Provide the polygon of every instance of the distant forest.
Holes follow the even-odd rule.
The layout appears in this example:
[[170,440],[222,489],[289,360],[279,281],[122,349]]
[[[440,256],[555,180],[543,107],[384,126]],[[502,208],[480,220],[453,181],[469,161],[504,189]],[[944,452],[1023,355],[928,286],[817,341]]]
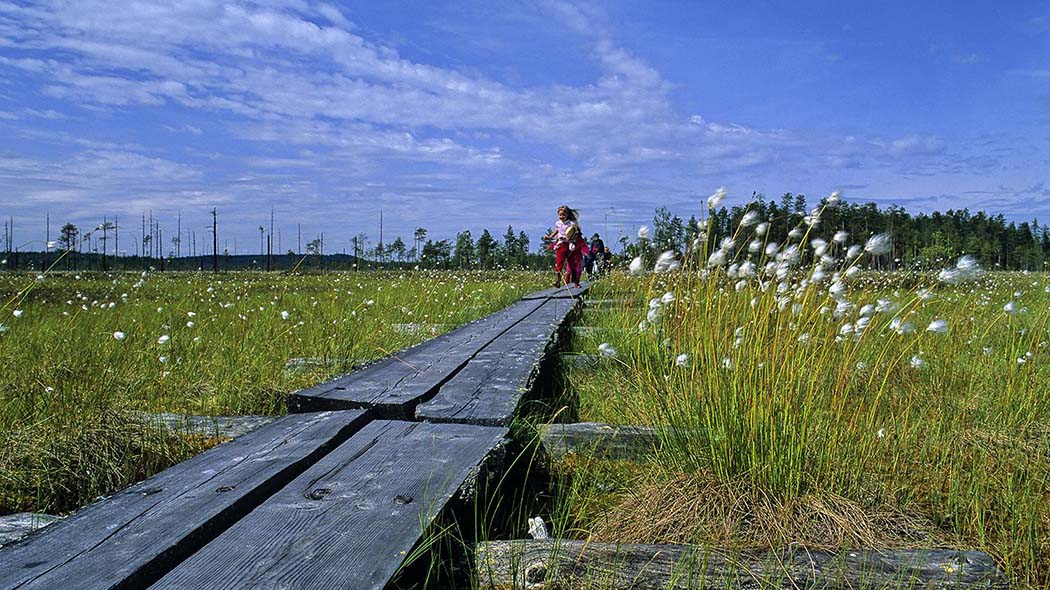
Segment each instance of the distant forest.
[[[223,248],[216,257],[203,243],[200,253],[184,257],[177,238],[170,238],[170,250],[165,255],[159,223],[135,249],[133,255],[114,256],[115,227],[107,222],[89,232],[82,232],[72,224],[63,225],[52,252],[19,252],[7,247],[0,269],[45,269],[61,257],[57,269],[100,270],[128,270],[150,268],[165,270],[289,270],[345,270],[375,268],[495,269],[499,268],[546,269],[554,257],[544,242],[531,249],[529,236],[509,226],[499,240],[486,229],[475,239],[469,229],[458,233],[455,239],[429,240],[427,228],[416,228],[409,244],[399,236],[391,242],[371,245],[365,233],[349,237],[350,251],[330,252],[323,235],[307,243],[306,252],[277,252],[265,246],[273,242],[260,234],[260,254],[231,254]],[[966,254],[976,256],[986,267],[1017,270],[1041,270],[1050,259],[1050,227],[1035,220],[1017,223],[1006,220],[1002,214],[972,213],[967,209],[913,215],[897,205],[882,209],[874,203],[856,204],[844,202],[825,208],[813,236],[828,238],[838,230],[849,232],[851,243],[861,243],[874,233],[891,233],[894,251],[878,261],[882,268],[939,267],[952,258]],[[752,211],[769,224],[765,240],[784,244],[791,230],[801,225],[811,209],[804,195],[786,193],[776,201],[757,194],[745,205],[718,208],[711,214],[709,244],[716,245],[723,237],[733,235],[745,213]],[[709,221],[692,216],[686,221],[662,207],[655,211],[651,234],[644,239],[621,235],[617,243],[606,241],[606,247],[627,258],[641,254],[650,259],[658,251],[672,250],[684,255]],[[5,244],[13,243],[10,234],[5,230]],[[823,198],[815,207],[825,205]]]
[[[838,230],[849,232],[851,243],[862,243],[873,233],[890,233],[893,240],[893,252],[879,262],[885,267],[939,267],[947,260],[966,254],[976,256],[986,267],[1019,270],[1040,270],[1050,258],[1050,228],[1034,219],[1030,222],[1008,222],[1002,214],[972,213],[967,209],[913,215],[895,205],[881,210],[875,203],[857,204],[843,202],[825,209],[812,235],[828,239]],[[746,211],[755,211],[761,220],[770,222],[766,240],[783,244],[787,241],[789,231],[803,223],[803,217],[810,213],[805,196],[786,193],[778,200],[767,199],[757,193],[751,203],[730,208],[721,207],[711,215],[711,245],[733,234]],[[706,223],[693,217],[685,221],[662,207],[655,214],[650,238],[653,249],[683,251]],[[639,244],[629,244],[622,238],[622,246],[634,251]],[[826,202],[822,199],[816,206],[821,207]]]

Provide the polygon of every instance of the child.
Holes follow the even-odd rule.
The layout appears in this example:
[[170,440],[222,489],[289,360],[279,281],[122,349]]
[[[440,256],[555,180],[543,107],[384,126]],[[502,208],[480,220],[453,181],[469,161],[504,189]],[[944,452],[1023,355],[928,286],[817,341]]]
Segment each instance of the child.
[[549,239],[556,239],[550,247],[556,252],[555,270],[556,276],[555,287],[560,287],[563,268],[566,274],[565,280],[566,284],[573,283],[578,287],[582,268],[582,259],[587,249],[587,244],[583,239],[578,223],[578,212],[563,204],[557,210],[558,220],[553,231],[544,238]]

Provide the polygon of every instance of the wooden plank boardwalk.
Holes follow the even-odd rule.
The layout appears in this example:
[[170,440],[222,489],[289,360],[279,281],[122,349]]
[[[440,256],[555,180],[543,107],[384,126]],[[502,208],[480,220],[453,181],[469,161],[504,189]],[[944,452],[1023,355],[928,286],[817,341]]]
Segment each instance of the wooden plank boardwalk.
[[543,361],[556,346],[567,319],[588,287],[537,292],[498,312],[348,374],[289,396],[289,415],[177,465],[0,550],[0,590],[66,588],[75,590],[161,588],[383,588],[455,493],[486,469],[497,468],[509,424],[522,398],[535,384]]
[[141,587],[186,557],[259,505],[264,499],[293,480],[325,454],[369,421],[366,411],[289,415],[253,432],[216,447],[96,503],[18,543],[0,550],[0,588],[19,590],[69,588],[92,589]]
[[[437,394],[439,389],[480,353],[505,334],[524,322],[524,326],[518,333],[523,339],[530,331],[555,329],[580,300],[573,298],[585,295],[588,286],[572,290],[573,297],[569,297],[565,289],[544,291],[531,295],[503,310],[416,346],[397,353],[362,369],[290,395],[288,402],[290,412],[366,408],[373,409],[378,417],[412,419],[416,406]],[[549,332],[542,337],[550,338]]]
[[507,429],[453,424],[433,424],[398,421],[375,421],[155,584],[150,589],[235,590],[253,588],[382,589],[431,522],[473,471],[502,444]]
[[521,401],[534,387],[543,361],[556,344],[565,319],[574,308],[574,301],[562,298],[547,299],[540,308],[504,333],[476,354],[472,360],[446,383],[440,387],[434,397],[418,406],[415,412],[416,418],[433,422],[452,422],[487,425],[507,425],[512,420]]
[[379,416],[394,418],[411,418],[415,403],[435,390],[473,357],[476,353],[502,333],[544,304],[545,300],[530,300],[517,303],[506,309],[471,323],[438,337],[393,355],[357,371],[290,395],[288,402],[290,411],[314,411],[324,409],[374,408]]

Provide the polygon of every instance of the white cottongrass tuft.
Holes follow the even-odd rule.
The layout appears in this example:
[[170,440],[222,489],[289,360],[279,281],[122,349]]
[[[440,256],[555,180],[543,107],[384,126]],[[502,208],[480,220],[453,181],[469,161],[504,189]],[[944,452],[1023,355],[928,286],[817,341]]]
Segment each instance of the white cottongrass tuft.
[[976,278],[983,272],[978,262],[973,256],[965,255],[958,259],[954,268],[944,269],[938,274],[938,279],[942,282],[953,285],[968,281]]
[[168,356],[163,355],[158,357],[160,358],[158,359],[160,363],[167,363],[169,358]]
[[162,345],[167,344],[170,340],[170,336],[166,334],[160,336],[157,341],[157,345]]
[[926,364],[924,360],[917,354],[912,356],[909,362],[910,367],[914,369],[918,369],[922,368]]
[[631,275],[637,275],[643,273],[643,262],[641,257],[635,257],[629,265],[629,271]]
[[1014,314],[1018,311],[1016,303],[1013,300],[1003,306],[1003,311],[1008,314]]
[[926,331],[934,333],[939,334],[947,333],[949,328],[948,322],[943,319],[934,319],[927,327]]
[[832,207],[836,206],[840,204],[842,195],[841,191],[834,191],[827,197],[826,202],[827,205]]
[[742,227],[748,227],[755,224],[759,222],[759,214],[754,211],[747,211],[743,216],[739,224],[741,228]]
[[675,365],[679,367],[686,368],[689,366],[689,355],[685,353],[680,353],[682,354],[677,355],[675,359]]
[[890,299],[878,298],[875,307],[875,311],[879,313],[894,313],[898,309],[898,305]]
[[113,338],[119,341],[123,341],[126,337],[126,334],[122,331],[115,331],[112,335]]
[[717,209],[727,195],[726,189],[724,186],[718,188],[715,193],[714,193],[708,197],[707,202],[708,208],[712,210]]
[[608,343],[601,343],[598,347],[599,354],[605,358],[614,358],[618,355],[618,351],[614,347]]
[[833,242],[840,244],[844,244],[848,239],[849,234],[845,231],[841,230],[835,233],[832,239]]
[[644,225],[639,228],[637,234],[639,239],[647,239],[649,236],[649,227]]
[[290,315],[288,311],[282,311],[280,314],[282,320],[288,320],[290,316]]
[[894,318],[889,325],[890,329],[902,336],[908,335],[914,333],[915,329],[913,324],[901,318]]
[[769,222],[762,222],[757,225],[755,229],[755,234],[760,237],[765,235],[767,233],[769,226]]
[[658,273],[663,273],[675,270],[680,267],[680,265],[675,258],[675,253],[670,250],[661,253],[657,259],[653,270]]
[[675,297],[672,292],[668,291],[663,294],[660,299],[661,303],[666,305],[671,303],[675,301]]
[[887,254],[892,250],[892,237],[887,233],[872,235],[865,243],[864,250],[875,256]]
[[548,539],[548,533],[544,522],[541,517],[538,516],[533,518],[528,519],[528,533],[532,538],[540,540]]
[[13,312],[13,316],[16,318],[21,318],[24,314],[23,310],[19,309],[15,309]]
[[719,249],[712,253],[708,260],[708,267],[717,267],[723,265],[727,260],[729,253],[723,249]]

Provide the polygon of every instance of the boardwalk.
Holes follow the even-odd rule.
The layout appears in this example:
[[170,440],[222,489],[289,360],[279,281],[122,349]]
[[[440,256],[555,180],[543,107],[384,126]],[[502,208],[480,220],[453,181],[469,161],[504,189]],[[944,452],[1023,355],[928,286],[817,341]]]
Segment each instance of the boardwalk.
[[537,380],[583,290],[550,290],[529,296],[510,307],[339,378],[289,396],[291,414],[171,468],[99,502],[0,551],[0,590],[60,588],[78,590],[130,588],[383,588],[452,497],[486,469],[501,469],[496,460],[508,434],[506,427]]

